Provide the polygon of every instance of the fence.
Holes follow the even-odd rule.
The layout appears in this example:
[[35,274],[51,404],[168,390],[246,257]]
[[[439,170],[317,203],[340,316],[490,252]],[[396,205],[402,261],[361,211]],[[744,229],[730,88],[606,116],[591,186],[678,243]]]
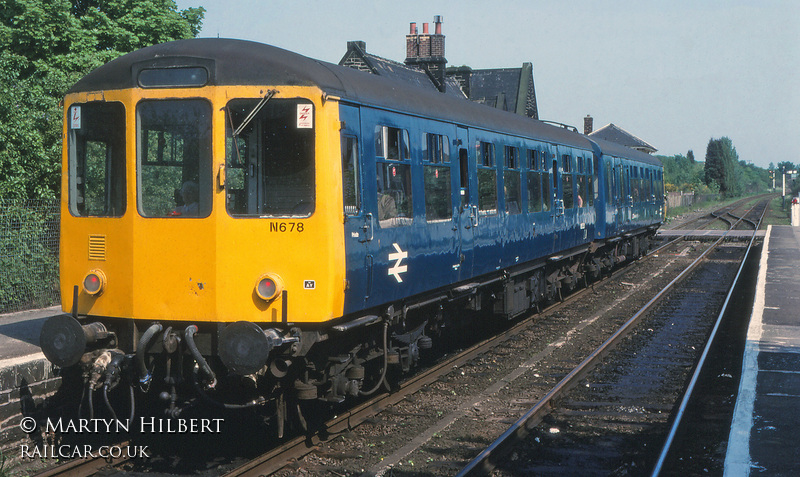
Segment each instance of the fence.
[[696,194],[693,192],[688,193],[682,192],[667,192],[667,204],[668,208],[687,207],[691,206],[695,204],[715,199],[717,194]]
[[48,306],[60,303],[58,272],[59,236],[59,201],[16,201],[0,200],[0,313],[4,313]]

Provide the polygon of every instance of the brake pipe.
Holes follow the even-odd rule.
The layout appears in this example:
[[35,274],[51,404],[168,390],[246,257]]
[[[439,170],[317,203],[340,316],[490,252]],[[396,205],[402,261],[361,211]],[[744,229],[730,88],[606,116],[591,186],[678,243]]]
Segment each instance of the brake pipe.
[[217,381],[215,374],[205,359],[199,351],[194,341],[194,336],[198,330],[196,325],[192,324],[187,327],[184,334],[187,345],[192,355],[200,368],[211,380],[207,388],[215,388]]
[[146,330],[141,339],[136,351],[136,360],[140,378],[140,385],[145,386],[151,381],[152,375],[145,362],[145,357],[151,341],[154,336],[162,330],[162,325],[159,323],[155,323]]

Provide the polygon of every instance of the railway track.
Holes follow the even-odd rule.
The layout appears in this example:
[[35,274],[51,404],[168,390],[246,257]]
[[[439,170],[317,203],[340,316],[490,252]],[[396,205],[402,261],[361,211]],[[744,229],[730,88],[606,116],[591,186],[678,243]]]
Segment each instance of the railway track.
[[[724,237],[715,242],[638,312],[621,328],[572,371],[504,433],[457,474],[461,476],[482,474],[494,470],[493,475],[561,475],[567,469],[581,469],[582,475],[616,475],[651,473],[656,476],[663,471],[673,442],[730,299],[755,239],[755,233],[745,250],[719,250]],[[730,230],[746,223],[756,230],[761,220],[746,219],[756,211],[761,218],[766,210],[766,203],[760,203],[739,218],[728,209],[723,214],[738,218],[730,222]],[[716,319],[710,323],[705,317],[721,307]],[[638,336],[627,340],[623,339],[634,331]],[[733,274],[732,283],[721,278]],[[675,415],[671,413],[675,402],[679,402]],[[648,448],[660,448],[656,456]]]
[[[324,431],[308,437],[298,437],[256,458],[228,471],[227,475],[268,475],[289,467],[284,473],[290,475],[304,465],[301,460],[304,456],[324,454],[327,443],[336,437],[345,435],[361,423],[369,425],[376,420],[375,415],[404,402],[413,401],[413,395],[421,390],[430,388],[449,380],[447,375],[460,368],[469,367],[471,362],[480,366],[486,355],[498,352],[490,350],[504,349],[513,354],[515,349],[529,349],[529,345],[518,337],[527,332],[537,334],[542,332],[530,330],[539,326],[538,319],[533,323],[527,319],[496,337],[482,341],[460,354],[447,359],[430,369],[405,382],[397,392],[390,394],[382,394],[338,416],[324,424]],[[43,475],[91,475],[99,469],[106,474],[110,464],[87,461],[72,461],[70,473],[60,473],[54,469]],[[594,294],[593,287],[573,294],[563,302],[555,305],[545,313],[537,316],[555,313],[559,310],[575,306],[584,296]],[[365,473],[380,474],[382,469],[390,468],[402,455],[414,452],[414,448],[406,450],[398,449],[386,458],[387,465],[374,465]],[[464,463],[464,459],[438,468],[446,473],[453,473]],[[538,385],[544,389],[557,381],[554,374],[537,380]],[[471,404],[461,404],[453,413],[461,415],[470,413]],[[439,428],[450,426],[460,416],[454,415],[447,419],[440,419]],[[502,389],[503,383],[516,378],[506,375],[490,387]],[[482,399],[492,399],[491,394],[484,390],[475,395]],[[540,356],[553,351],[553,347],[548,345],[538,352]],[[621,280],[627,272],[630,267],[617,272],[616,276]],[[408,446],[420,445],[415,438]],[[327,460],[337,460],[335,455]],[[473,455],[480,449],[472,449]],[[427,431],[435,436],[436,431]],[[524,370],[516,373],[522,376]],[[679,241],[670,242],[675,246]]]
[[[396,392],[381,394],[330,420],[323,425],[324,433],[294,438],[235,468],[228,471],[226,475],[268,475],[290,466],[289,475],[291,475],[291,466],[304,456],[317,451],[317,446],[329,439],[346,432],[361,423],[373,419],[376,414],[407,399],[418,391],[442,380],[448,374],[472,361],[480,361],[480,357],[509,343],[514,343],[526,329],[530,329],[532,324],[530,320],[525,320],[498,335],[480,342],[450,358],[445,359],[429,369],[404,382]],[[69,475],[93,475],[97,473],[105,474],[112,472],[112,468],[127,464],[125,459],[107,463],[101,459],[69,461],[66,465],[51,469],[40,475],[52,476]],[[579,290],[570,295],[562,302],[553,305],[542,313],[551,313],[574,306],[584,296],[592,293],[592,288]],[[615,272],[611,277],[624,277],[631,266]]]

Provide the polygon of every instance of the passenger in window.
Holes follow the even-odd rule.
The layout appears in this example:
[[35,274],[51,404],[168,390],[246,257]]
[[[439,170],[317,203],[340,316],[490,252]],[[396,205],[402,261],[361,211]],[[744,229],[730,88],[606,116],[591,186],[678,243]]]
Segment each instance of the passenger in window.
[[377,182],[378,198],[378,220],[384,220],[397,217],[397,208],[395,199],[382,188],[380,178]]
[[506,212],[511,215],[522,213],[520,207],[515,195],[510,194],[508,186],[504,184],[504,194],[506,198]]
[[173,216],[185,216],[194,217],[198,215],[198,211],[199,189],[197,183],[190,181],[184,182],[179,192],[180,198],[184,204],[178,206],[170,215]]

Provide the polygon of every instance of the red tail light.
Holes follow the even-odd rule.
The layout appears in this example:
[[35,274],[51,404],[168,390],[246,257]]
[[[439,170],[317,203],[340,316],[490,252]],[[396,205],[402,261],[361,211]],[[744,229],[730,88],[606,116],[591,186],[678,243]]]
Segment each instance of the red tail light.
[[83,278],[83,287],[85,292],[90,295],[97,296],[103,293],[106,283],[106,279],[104,273],[100,270],[92,270]]
[[256,294],[262,299],[266,301],[270,301],[274,299],[279,295],[283,288],[281,281],[278,277],[266,274],[259,278],[256,285]]

